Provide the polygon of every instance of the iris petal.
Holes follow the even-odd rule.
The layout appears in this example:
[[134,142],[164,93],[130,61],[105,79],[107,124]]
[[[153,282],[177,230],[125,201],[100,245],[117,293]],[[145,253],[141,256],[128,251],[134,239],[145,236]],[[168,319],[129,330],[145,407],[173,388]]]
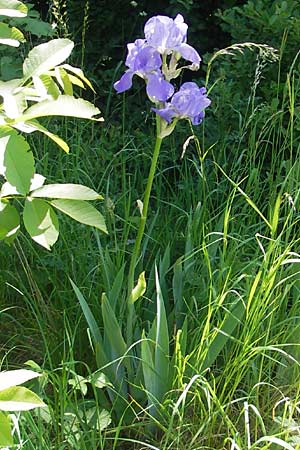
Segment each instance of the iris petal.
[[114,87],[117,92],[117,93],[121,93],[131,88],[132,84],[132,78],[134,74],[131,70],[129,70],[125,72],[121,78],[121,79],[114,83]]
[[199,68],[200,63],[201,59],[199,54],[198,53],[193,47],[188,44],[184,43],[183,43],[175,50],[179,52],[182,57],[188,61],[192,62],[196,67],[194,68]]
[[164,80],[164,79],[161,74],[150,74],[148,77],[148,81],[146,89],[149,97],[152,101],[156,102],[161,101],[165,101],[172,96],[174,92],[174,88],[172,84]]

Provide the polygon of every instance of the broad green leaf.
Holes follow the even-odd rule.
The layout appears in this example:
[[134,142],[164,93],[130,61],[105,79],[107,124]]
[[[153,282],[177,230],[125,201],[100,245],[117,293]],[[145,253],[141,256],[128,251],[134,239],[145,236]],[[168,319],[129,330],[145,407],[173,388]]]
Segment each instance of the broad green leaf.
[[16,92],[22,81],[21,79],[14,79],[7,81],[0,81],[0,94],[3,99],[3,106],[5,114],[10,118],[14,118],[20,116],[27,107],[27,103],[24,94],[22,90],[16,94]]
[[[0,198],[18,195],[18,192],[15,186],[12,186],[9,182],[5,182],[2,186],[0,192]],[[42,187],[45,181],[45,177],[39,174],[34,174],[33,178],[31,180],[29,191],[32,191]]]
[[58,82],[63,90],[64,94],[69,96],[73,96],[73,89],[71,81],[70,81],[68,73],[64,69],[60,67],[56,67],[55,70],[56,77]]
[[39,117],[52,116],[56,116],[75,117],[79,118],[90,119],[94,118],[94,120],[103,121],[103,118],[95,119],[93,116],[100,114],[100,110],[91,103],[85,100],[81,99],[77,99],[71,96],[65,95],[61,95],[55,100],[45,100],[32,106],[25,111],[25,113],[18,117],[10,123],[25,122]]
[[84,201],[78,200],[67,200],[63,199],[59,200],[52,200],[50,204],[62,212],[68,215],[78,222],[97,228],[105,233],[107,233],[105,222],[103,217],[98,210],[88,203]]
[[27,14],[28,10],[26,6],[21,2],[17,0],[0,0],[0,15],[11,17],[25,17]]
[[48,94],[52,96],[55,99],[57,99],[61,93],[57,85],[53,80],[51,76],[47,74],[43,74],[38,78],[40,78],[44,85],[47,90]]
[[[121,329],[114,312],[112,308],[106,295],[103,293],[101,307],[104,326],[104,330],[106,334],[107,338],[114,349],[118,357],[121,357],[125,355],[127,347],[123,337]],[[127,361],[125,357],[124,364],[128,361]]]
[[[7,239],[9,238],[9,241],[12,241],[16,236],[19,230],[20,226],[20,218],[18,212],[15,207],[9,204],[10,203],[5,203],[0,201],[0,240]],[[0,374],[0,390],[1,388],[1,372]]]
[[9,134],[0,138],[0,174],[4,176],[9,183],[16,188],[17,192],[20,194],[26,195],[29,191],[31,180],[34,174],[34,158],[29,146],[25,139],[14,131],[12,130]]
[[132,291],[130,298],[130,301],[133,303],[139,299],[145,293],[146,289],[146,283],[145,276],[145,272],[142,272],[139,276],[138,281],[136,285]]
[[13,440],[11,432],[11,425],[9,417],[4,414],[4,413],[0,411],[0,448],[13,445]]
[[68,58],[73,50],[74,44],[71,40],[67,39],[55,39],[51,41],[37,46],[30,51],[27,58],[25,60],[23,66],[23,72],[25,80],[26,80],[34,76],[39,76],[55,67],[60,64]]
[[92,200],[103,199],[103,197],[93,190],[85,186],[77,184],[50,184],[42,187],[32,192],[31,193],[31,197],[39,197],[59,199],[82,200]]
[[0,391],[4,390],[8,388],[22,384],[32,379],[36,378],[40,376],[40,374],[31,370],[23,369],[18,369],[16,370],[12,370],[0,372]]
[[46,179],[43,175],[35,173],[32,179],[31,180],[30,188],[30,192],[34,190],[38,189],[42,187]]
[[52,245],[57,241],[59,234],[59,226],[57,217],[51,206],[46,201],[39,199],[26,199],[23,215],[23,219],[26,230],[34,241],[49,250],[50,250]]
[[58,145],[67,153],[69,153],[69,147],[68,145],[63,139],[56,135],[52,133],[44,127],[36,120],[32,120],[25,123],[20,122],[18,123],[13,124],[13,127],[22,131],[26,133],[31,133],[37,131],[39,131],[44,134],[51,139]]
[[95,91],[91,83],[85,76],[82,70],[78,68],[72,66],[68,64],[65,64],[61,66],[67,70],[74,73],[76,76],[86,83],[91,90],[95,92]]
[[28,389],[24,387],[18,386],[14,386],[1,391],[0,392],[0,411],[23,411],[30,410],[37,407],[41,407],[45,406],[44,402],[34,393]]
[[14,47],[19,47],[20,43],[25,41],[24,36],[21,31],[14,27],[10,27],[6,24],[4,23],[0,23],[0,44],[2,44]]

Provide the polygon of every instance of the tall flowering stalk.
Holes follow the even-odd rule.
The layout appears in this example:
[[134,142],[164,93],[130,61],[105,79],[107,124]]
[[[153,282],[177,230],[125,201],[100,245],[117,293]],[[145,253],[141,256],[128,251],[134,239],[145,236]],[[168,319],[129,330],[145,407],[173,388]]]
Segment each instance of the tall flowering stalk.
[[[165,137],[171,134],[179,119],[187,119],[194,125],[198,125],[203,121],[205,108],[209,106],[211,102],[207,96],[205,87],[199,88],[195,82],[185,82],[176,93],[171,80],[177,78],[183,69],[198,70],[201,59],[197,51],[187,43],[187,31],[188,27],[180,13],[175,19],[160,15],[150,18],[146,23],[144,29],[145,37],[127,45],[128,54],[125,62],[127,69],[119,81],[114,84],[116,91],[121,93],[131,88],[134,74],[145,80],[147,96],[155,104],[151,109],[156,115],[156,126],[157,130],[155,145],[143,200],[140,222],[130,263],[128,281],[128,293],[127,344],[132,345],[134,309],[133,293],[135,278],[135,270],[140,253],[140,249],[145,229],[151,192],[162,141]],[[186,65],[178,65],[182,59],[187,61]]]

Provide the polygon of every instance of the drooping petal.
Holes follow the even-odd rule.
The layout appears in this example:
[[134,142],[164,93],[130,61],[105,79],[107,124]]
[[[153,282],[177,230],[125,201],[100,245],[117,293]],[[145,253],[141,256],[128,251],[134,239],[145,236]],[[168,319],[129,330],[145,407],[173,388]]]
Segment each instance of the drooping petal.
[[125,72],[121,78],[121,79],[114,83],[114,87],[117,92],[117,93],[121,93],[131,88],[132,84],[132,78],[134,74],[131,70],[129,70]]
[[205,115],[204,111],[201,111],[200,113],[192,118],[192,123],[193,125],[197,125],[201,124],[201,123],[203,120]]
[[145,76],[148,72],[156,71],[161,68],[162,62],[161,56],[158,51],[151,47],[147,46],[139,51],[136,56],[134,61],[133,68],[134,72],[139,72],[140,75]]
[[155,108],[151,108],[151,110],[158,114],[160,116],[165,120],[166,120],[168,124],[170,124],[173,118],[177,116],[176,111],[175,113],[174,109],[170,103],[168,103],[166,107],[166,108],[159,109]]
[[148,75],[148,80],[146,90],[147,90],[147,94],[151,100],[151,101],[156,102],[162,101],[164,102],[173,95],[174,91],[173,85],[165,80],[162,75],[158,73]]
[[196,70],[198,69],[200,64],[201,58],[197,51],[191,46],[189,44],[183,43],[175,50],[185,59],[193,63],[193,69]]
[[211,101],[207,97],[205,88],[199,88],[197,84],[193,82],[187,82],[183,84],[178,92],[174,94],[170,101],[166,103],[164,108],[160,109],[152,109],[169,123],[175,118],[182,119],[190,119],[193,125],[199,125],[202,121],[204,117],[204,109],[210,105]]

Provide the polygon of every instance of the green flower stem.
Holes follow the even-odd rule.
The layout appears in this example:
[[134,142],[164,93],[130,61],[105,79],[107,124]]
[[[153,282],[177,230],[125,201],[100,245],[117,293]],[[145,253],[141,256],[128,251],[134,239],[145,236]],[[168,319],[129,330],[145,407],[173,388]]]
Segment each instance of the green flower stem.
[[127,344],[129,347],[132,343],[134,311],[134,305],[132,299],[132,291],[134,287],[135,270],[138,259],[140,255],[140,249],[144,233],[147,217],[150,197],[155,173],[162,141],[161,132],[161,119],[157,114],[156,119],[157,133],[155,145],[148,177],[147,184],[143,200],[143,206],[136,240],[130,262],[128,281],[128,293],[127,302],[128,306],[127,329]]

